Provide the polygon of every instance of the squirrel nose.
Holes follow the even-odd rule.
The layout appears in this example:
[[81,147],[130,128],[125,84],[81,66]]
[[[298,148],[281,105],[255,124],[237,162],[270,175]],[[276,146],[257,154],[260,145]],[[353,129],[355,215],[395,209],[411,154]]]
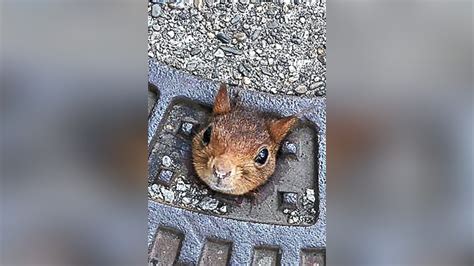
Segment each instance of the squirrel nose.
[[229,177],[231,175],[231,171],[229,171],[223,170],[219,168],[214,165],[213,168],[213,175],[219,179],[223,179]]

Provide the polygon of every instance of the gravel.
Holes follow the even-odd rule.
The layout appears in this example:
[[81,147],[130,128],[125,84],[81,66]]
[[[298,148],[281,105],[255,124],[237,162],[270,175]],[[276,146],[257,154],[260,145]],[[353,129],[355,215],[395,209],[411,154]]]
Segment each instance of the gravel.
[[298,205],[297,209],[293,210],[288,208],[283,209],[282,212],[287,215],[287,220],[289,224],[311,224],[314,222],[316,211],[315,207],[316,201],[315,189],[306,189],[305,194],[300,197],[301,205]]
[[152,4],[151,12],[151,16],[156,18],[156,17],[160,16],[161,12],[161,6],[158,4],[154,4],[153,6]]
[[153,200],[157,200],[163,202],[170,203],[181,206],[187,209],[196,209],[207,212],[218,214],[226,214],[229,210],[228,206],[223,202],[209,196],[208,197],[209,192],[208,188],[200,184],[189,182],[185,176],[180,176],[175,184],[171,184],[169,188],[160,184],[152,184],[148,189],[148,197]]
[[218,33],[216,36],[218,40],[219,40],[223,43],[227,44],[230,43],[231,39],[230,37],[223,33]]
[[243,0],[233,4],[223,4],[217,1],[212,7],[198,1],[203,7],[199,9],[192,6],[185,6],[183,0],[172,4],[166,1],[153,1],[149,3],[148,31],[149,43],[148,55],[162,63],[203,78],[227,83],[244,87],[248,89],[277,94],[297,95],[310,97],[326,95],[326,23],[325,0],[311,6],[270,3],[253,3]]
[[295,91],[300,94],[303,94],[307,92],[307,90],[306,86],[302,84],[303,85],[298,85],[300,86],[296,87]]
[[162,159],[162,165],[166,167],[170,167],[172,163],[172,159],[168,156],[164,156]]

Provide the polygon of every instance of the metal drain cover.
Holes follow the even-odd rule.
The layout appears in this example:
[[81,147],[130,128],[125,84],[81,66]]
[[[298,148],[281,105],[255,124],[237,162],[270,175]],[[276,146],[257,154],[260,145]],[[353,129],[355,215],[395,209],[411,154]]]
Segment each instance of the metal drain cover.
[[300,265],[324,265],[326,236],[325,133],[325,98],[304,98],[292,96],[277,96],[269,94],[231,88],[232,93],[242,105],[275,115],[284,116],[301,112],[306,119],[284,139],[277,161],[277,169],[267,184],[261,187],[255,197],[222,195],[207,188],[194,174],[191,157],[191,139],[208,118],[218,86],[215,82],[202,80],[161,65],[154,61],[149,61],[149,82],[159,89],[159,97],[150,114],[148,131],[149,159],[148,195],[149,199],[149,227],[148,240],[150,265],[169,265],[175,263],[189,265]]

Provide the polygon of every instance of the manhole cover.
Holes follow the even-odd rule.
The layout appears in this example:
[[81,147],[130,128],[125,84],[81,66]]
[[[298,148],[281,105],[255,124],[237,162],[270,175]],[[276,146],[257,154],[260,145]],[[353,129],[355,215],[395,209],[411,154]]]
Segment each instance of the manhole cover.
[[199,212],[247,221],[288,225],[307,225],[314,224],[318,207],[316,203],[317,191],[317,134],[313,125],[299,125],[284,141],[278,157],[276,170],[269,182],[260,188],[256,196],[248,197],[227,196],[210,190],[198,180],[192,166],[191,140],[196,130],[207,123],[210,111],[207,107],[192,102],[188,100],[176,100],[165,113],[157,134],[157,139],[152,149],[149,162],[150,168],[149,175],[150,187],[149,192],[152,199],[162,203]]
[[304,119],[284,140],[278,155],[276,171],[267,183],[258,189],[254,196],[229,196],[212,191],[196,177],[192,164],[191,138],[207,123],[218,84],[198,79],[150,61],[150,83],[158,88],[160,96],[150,115],[149,124],[149,228],[150,264],[169,265],[167,262],[203,265],[241,265],[273,265],[286,264],[322,265],[324,258],[326,224],[325,199],[325,99],[277,96],[232,88],[231,93],[242,105],[276,116],[286,116],[301,111]]

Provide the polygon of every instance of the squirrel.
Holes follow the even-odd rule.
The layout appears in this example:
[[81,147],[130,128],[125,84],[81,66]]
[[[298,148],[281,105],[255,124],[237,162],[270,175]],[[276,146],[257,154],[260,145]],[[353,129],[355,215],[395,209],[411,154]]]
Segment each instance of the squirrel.
[[280,118],[271,117],[256,111],[248,110],[238,105],[232,106],[226,85],[222,83],[216,96],[210,120],[192,139],[192,155],[194,167],[199,178],[213,190],[222,193],[232,195],[243,195],[253,191],[265,183],[275,171],[276,163],[276,158],[281,142],[299,120],[296,116],[291,116]]

